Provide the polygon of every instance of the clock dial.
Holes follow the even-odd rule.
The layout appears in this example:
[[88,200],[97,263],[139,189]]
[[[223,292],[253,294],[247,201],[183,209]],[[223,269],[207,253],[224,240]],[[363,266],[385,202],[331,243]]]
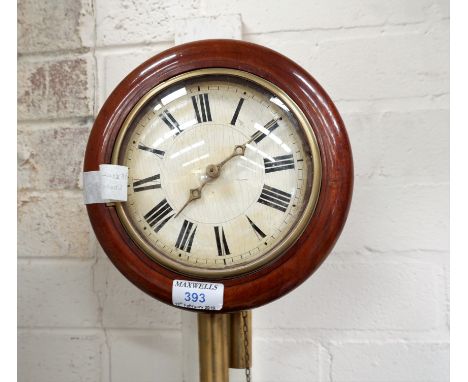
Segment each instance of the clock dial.
[[283,93],[265,80],[233,70],[200,70],[183,75],[148,93],[133,109],[120,133],[114,154],[118,162],[129,167],[128,201],[121,204],[117,212],[134,241],[155,260],[183,273],[213,277],[246,272],[262,265],[278,256],[300,236],[314,209],[320,183],[320,163],[317,146],[312,130],[296,105]]

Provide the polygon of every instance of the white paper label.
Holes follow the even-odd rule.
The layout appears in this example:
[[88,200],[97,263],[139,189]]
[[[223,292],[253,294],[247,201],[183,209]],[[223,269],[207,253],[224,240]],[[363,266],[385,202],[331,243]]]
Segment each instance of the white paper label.
[[107,200],[122,201],[126,201],[127,199],[128,167],[115,165],[103,164],[99,166],[101,175],[101,194],[102,198]]
[[214,283],[179,280],[174,280],[172,290],[172,299],[173,305],[186,308],[206,310],[221,310],[223,305],[224,285],[221,283]]
[[128,168],[126,166],[110,165],[104,164],[99,166],[100,170],[98,171],[83,172],[83,183],[85,204],[104,203],[114,201],[127,201]]

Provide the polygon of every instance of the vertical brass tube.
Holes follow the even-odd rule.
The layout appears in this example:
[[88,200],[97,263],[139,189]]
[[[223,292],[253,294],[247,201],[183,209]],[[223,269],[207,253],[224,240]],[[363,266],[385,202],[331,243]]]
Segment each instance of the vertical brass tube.
[[198,313],[198,320],[199,357],[200,371],[200,382],[228,382],[229,377],[228,370],[228,362],[229,358],[228,349],[228,326],[229,318],[227,314]]
[[[250,310],[245,312],[247,313],[245,323],[247,327],[247,343],[245,341],[245,337],[244,320],[242,316],[242,312],[237,312],[230,315],[230,349],[229,353],[230,357],[229,364],[229,368],[234,368],[243,369],[247,367],[250,368],[252,364],[252,313]],[[247,345],[248,357],[246,357],[246,343]]]

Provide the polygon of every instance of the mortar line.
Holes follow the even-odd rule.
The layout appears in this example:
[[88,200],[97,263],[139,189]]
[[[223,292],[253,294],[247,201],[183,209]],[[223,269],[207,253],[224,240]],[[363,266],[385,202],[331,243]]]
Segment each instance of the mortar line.
[[[320,381],[325,382],[325,375],[327,378],[326,382],[333,382],[332,370],[333,356],[330,350],[326,344],[325,346],[325,341],[318,341],[318,345],[320,350],[319,355],[319,377]],[[322,359],[322,354],[325,353],[326,359]]]
[[[72,331],[81,332],[88,332],[92,331],[101,332],[103,327],[99,326],[87,327],[72,326],[68,327],[46,326],[18,326],[17,329],[27,331],[46,331],[67,332]],[[174,328],[170,327],[164,328],[138,327],[133,328],[131,327],[107,327],[106,330],[114,332],[159,332],[163,333],[170,332],[180,332],[180,328]]]
[[391,23],[385,22],[379,24],[367,25],[354,25],[350,26],[330,27],[321,27],[299,28],[290,28],[274,30],[270,30],[259,32],[250,32],[244,33],[245,36],[249,36],[262,35],[282,33],[311,32],[331,32],[342,31],[359,30],[366,31],[384,28],[393,28],[397,29],[402,27],[404,28],[408,27],[409,28],[416,26],[429,26],[434,24],[434,22],[429,22],[426,20],[423,21],[413,22]]
[[26,119],[18,119],[17,123],[19,126],[24,125],[58,125],[64,123],[89,123],[93,122],[94,117],[91,115],[85,115],[81,116],[59,117],[55,118],[52,116],[48,118]]
[[41,51],[22,53],[18,53],[18,61],[29,62],[37,62],[46,61],[54,59],[66,60],[67,59],[74,58],[86,55],[91,53],[92,47],[80,47],[82,48],[65,49],[46,51]]
[[44,263],[48,262],[55,263],[59,260],[63,262],[78,263],[93,263],[95,258],[91,257],[83,258],[73,257],[67,256],[69,257],[53,257],[49,258],[45,257],[35,258],[30,258],[20,257],[17,259],[18,265],[23,264],[23,265],[28,263],[35,262],[39,262]]
[[159,40],[154,42],[145,42],[145,41],[133,43],[116,44],[96,46],[96,52],[101,53],[120,53],[134,50],[135,49],[156,48],[161,45],[169,45],[174,46],[174,40]]

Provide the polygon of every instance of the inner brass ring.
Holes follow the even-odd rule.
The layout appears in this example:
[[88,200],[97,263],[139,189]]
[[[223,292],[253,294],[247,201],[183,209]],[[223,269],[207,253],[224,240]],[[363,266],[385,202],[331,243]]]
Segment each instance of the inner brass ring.
[[295,116],[306,138],[311,151],[310,155],[312,164],[311,172],[312,186],[310,196],[296,224],[280,243],[276,244],[270,251],[248,263],[237,264],[223,269],[214,269],[204,268],[200,265],[181,263],[159,251],[147,242],[131,222],[124,207],[125,203],[116,202],[116,210],[120,220],[128,233],[137,245],[141,248],[143,252],[155,261],[171,270],[183,274],[208,279],[216,279],[230,277],[250,272],[261,267],[266,264],[271,262],[283,254],[296,242],[307,226],[311,218],[318,200],[321,183],[321,163],[319,147],[313,130],[308,120],[302,111],[292,99],[279,87],[253,74],[239,70],[223,68],[209,68],[196,70],[178,75],[156,86],[152,89],[137,102],[126,118],[120,130],[115,143],[112,155],[112,164],[119,164],[119,156],[125,136],[135,118],[142,108],[158,93],[178,82],[199,77],[214,75],[221,75],[240,78],[251,82],[269,91],[281,100]]

